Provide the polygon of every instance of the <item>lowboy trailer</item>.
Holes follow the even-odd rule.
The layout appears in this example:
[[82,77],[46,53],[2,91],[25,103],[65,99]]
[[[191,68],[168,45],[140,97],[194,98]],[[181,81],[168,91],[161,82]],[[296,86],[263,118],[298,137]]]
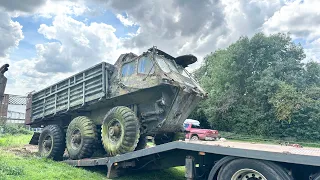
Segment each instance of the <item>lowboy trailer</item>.
[[164,144],[112,157],[96,158],[76,160],[66,160],[64,162],[76,167],[95,166],[107,166],[107,178],[113,178],[139,171],[156,170],[179,166],[185,166],[185,178],[189,180],[203,179],[212,180],[320,180],[320,148],[311,148],[264,144],[222,141],[189,141],[177,141]]

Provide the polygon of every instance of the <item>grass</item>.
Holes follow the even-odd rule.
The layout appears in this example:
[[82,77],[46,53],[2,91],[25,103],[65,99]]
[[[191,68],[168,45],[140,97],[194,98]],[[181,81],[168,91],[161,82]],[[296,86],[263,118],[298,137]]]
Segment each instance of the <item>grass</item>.
[[[99,171],[90,171],[85,169],[73,167],[70,166],[61,162],[56,162],[51,160],[34,157],[22,157],[6,152],[0,150],[0,180],[40,180],[44,179],[49,180],[53,180],[60,179],[58,180],[70,179],[85,180],[89,179],[98,180],[107,180],[106,175],[107,170],[105,166],[102,172],[101,168]],[[184,176],[184,167],[176,167],[165,170],[145,172],[139,173],[134,174],[123,177],[117,178],[117,180],[137,180],[135,179],[144,180],[159,180],[172,179],[181,180],[185,179]]]
[[30,139],[31,139],[32,135],[3,135],[4,136],[0,136],[0,147],[7,147],[11,146],[9,147],[18,146],[22,146],[29,143]]
[[[88,168],[86,169],[73,167],[61,162],[57,162],[50,160],[37,157],[35,154],[30,154],[23,153],[19,154],[9,151],[11,147],[20,147],[28,143],[31,137],[30,135],[17,135],[13,136],[8,135],[0,137],[0,180],[40,180],[44,179],[49,180],[67,180],[71,179],[80,180],[85,180],[89,179],[96,180],[107,180],[106,176],[107,174],[107,167],[93,168]],[[144,180],[159,180],[172,179],[181,180],[185,179],[184,176],[184,167],[175,167],[170,169],[154,171],[141,172],[133,174],[118,178],[115,180],[137,180],[135,179]]]

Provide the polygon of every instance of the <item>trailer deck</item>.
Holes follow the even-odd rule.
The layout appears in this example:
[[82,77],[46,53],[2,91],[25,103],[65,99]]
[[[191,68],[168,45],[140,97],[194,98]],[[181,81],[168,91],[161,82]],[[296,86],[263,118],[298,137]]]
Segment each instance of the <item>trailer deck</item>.
[[[122,168],[129,170],[132,168],[135,169],[143,169],[146,163],[154,162],[156,167],[151,168],[149,166],[148,169],[158,169],[186,165],[186,157],[191,157],[195,158],[195,164],[200,163],[200,161],[206,161],[206,156],[228,156],[246,158],[272,161],[276,162],[297,164],[320,167],[320,149],[316,148],[302,147],[304,148],[268,144],[250,143],[245,142],[221,141],[178,141],[160,145],[112,157],[108,157],[92,159],[72,160],[66,160],[65,162],[73,166],[87,166],[108,165],[108,173],[107,177],[111,178],[121,175],[118,170]],[[166,163],[162,160],[166,159]]]

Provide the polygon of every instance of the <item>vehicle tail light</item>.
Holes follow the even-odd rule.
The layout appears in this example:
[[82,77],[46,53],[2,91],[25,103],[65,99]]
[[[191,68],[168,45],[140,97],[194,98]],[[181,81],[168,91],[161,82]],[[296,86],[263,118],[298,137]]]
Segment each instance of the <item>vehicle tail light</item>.
[[216,130],[212,130],[213,135],[214,134],[218,134],[219,132]]

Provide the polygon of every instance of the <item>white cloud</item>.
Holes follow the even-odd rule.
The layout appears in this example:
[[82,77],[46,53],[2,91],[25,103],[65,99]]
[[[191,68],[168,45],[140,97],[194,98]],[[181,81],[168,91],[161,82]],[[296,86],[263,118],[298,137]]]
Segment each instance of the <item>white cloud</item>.
[[0,46],[0,57],[4,57],[8,56],[9,50],[18,46],[21,39],[22,40],[24,37],[22,31],[22,26],[17,22],[12,21],[8,14],[4,12],[0,12],[0,33],[1,37]]
[[135,23],[127,17],[122,16],[124,15],[118,14],[116,16],[124,26],[131,26],[135,25]]
[[0,3],[0,7],[1,7],[7,11],[11,12],[15,11],[26,12],[32,12],[36,9],[42,6],[48,0],[1,0]]
[[29,59],[23,59],[25,60],[15,61],[11,61],[9,69],[6,75],[8,79],[6,90],[5,92],[7,93],[21,95],[26,95],[31,92],[35,90],[39,90],[44,88],[51,84],[56,83],[56,82],[65,78],[71,75],[71,73],[42,73],[35,70],[35,66],[37,62],[37,60],[33,59],[27,60]]
[[73,15],[78,16],[86,12],[88,12],[91,10],[82,2],[84,1],[62,1],[52,0],[48,0],[42,7],[37,9],[36,12],[33,13],[37,16],[38,16],[46,18],[53,18],[54,16],[61,15]]
[[93,65],[98,62],[103,61],[111,63],[115,62],[120,53],[124,51],[121,40],[116,37],[114,33],[116,30],[110,25],[102,23],[91,23],[89,26],[68,16],[56,16],[53,21],[52,26],[48,26],[43,23],[38,30],[39,33],[44,35],[46,38],[59,41],[44,44],[40,44],[36,46],[39,61],[35,66],[36,70],[43,72],[68,72],[81,69]]
[[198,56],[199,62],[207,54],[220,48],[224,48],[237,40],[240,36],[247,35],[252,35],[256,32],[260,31],[263,23],[285,4],[280,0],[242,0],[238,1],[228,0],[221,1],[215,0],[205,1],[191,0],[187,1],[181,0],[171,1],[173,0],[156,1],[140,0],[140,4],[132,4],[132,6],[125,6],[129,0],[108,0],[107,6],[120,13],[126,12],[128,16],[134,22],[140,26],[139,33],[134,35],[126,41],[125,46],[129,47],[146,48],[155,45],[171,54],[175,56],[179,55],[192,53]]
[[31,59],[27,59],[16,62],[13,62],[13,67],[7,75],[11,82],[8,86],[7,92],[13,93],[24,94],[33,90],[39,90],[70,75],[92,66],[103,61],[111,63],[114,63],[122,53],[127,53],[131,51],[136,52],[136,50],[123,48],[122,41],[114,35],[115,29],[110,25],[102,23],[92,23],[88,25],[67,16],[61,15],[54,18],[51,26],[42,24],[38,30],[38,32],[48,39],[56,41],[36,45],[37,57]]
[[306,48],[305,51],[307,55],[307,59],[312,59],[320,61],[320,30],[319,26],[320,22],[320,12],[319,14],[320,1],[316,0],[306,0],[302,1],[298,0],[300,1],[295,1],[291,2],[284,6],[269,19],[265,22],[263,26],[264,32],[269,33],[286,32],[290,32],[291,36],[295,39],[303,39],[305,42],[304,47]]
[[[36,45],[36,57],[13,63],[8,74],[13,80],[8,89],[13,92],[26,92],[30,90],[39,89],[39,85],[46,86],[65,77],[102,61],[113,63],[120,54],[132,51],[138,53],[154,45],[174,56],[191,53],[196,55],[199,60],[191,69],[199,66],[203,57],[207,54],[220,48],[224,48],[237,40],[241,36],[251,36],[255,33],[261,31],[268,33],[286,32],[290,31],[294,39],[302,39],[305,43],[307,58],[320,59],[320,31],[318,27],[320,23],[320,16],[318,9],[320,2],[316,0],[293,1],[281,0],[209,0],[205,1],[193,0],[166,0],[160,1],[138,0],[95,0],[91,1],[77,0],[64,1],[60,0],[39,0],[39,4],[34,5],[34,0],[27,0],[16,6],[11,5],[9,0],[0,1],[0,7],[11,13],[18,15],[32,15],[36,17],[52,18],[52,24],[42,24],[37,31],[51,42]],[[106,7],[110,9],[125,27],[136,25],[139,27],[137,32],[128,34],[125,38],[118,38],[115,34],[116,29],[111,25],[103,23],[89,23],[88,19],[83,22],[77,20],[72,17],[88,14],[94,15],[100,9]],[[20,24],[12,21],[8,15],[0,17],[0,27],[4,27],[4,30],[0,28],[0,32],[7,43],[0,43],[0,62],[9,61],[8,53],[10,49],[15,48],[23,37]],[[11,1],[17,4],[17,0]]]

